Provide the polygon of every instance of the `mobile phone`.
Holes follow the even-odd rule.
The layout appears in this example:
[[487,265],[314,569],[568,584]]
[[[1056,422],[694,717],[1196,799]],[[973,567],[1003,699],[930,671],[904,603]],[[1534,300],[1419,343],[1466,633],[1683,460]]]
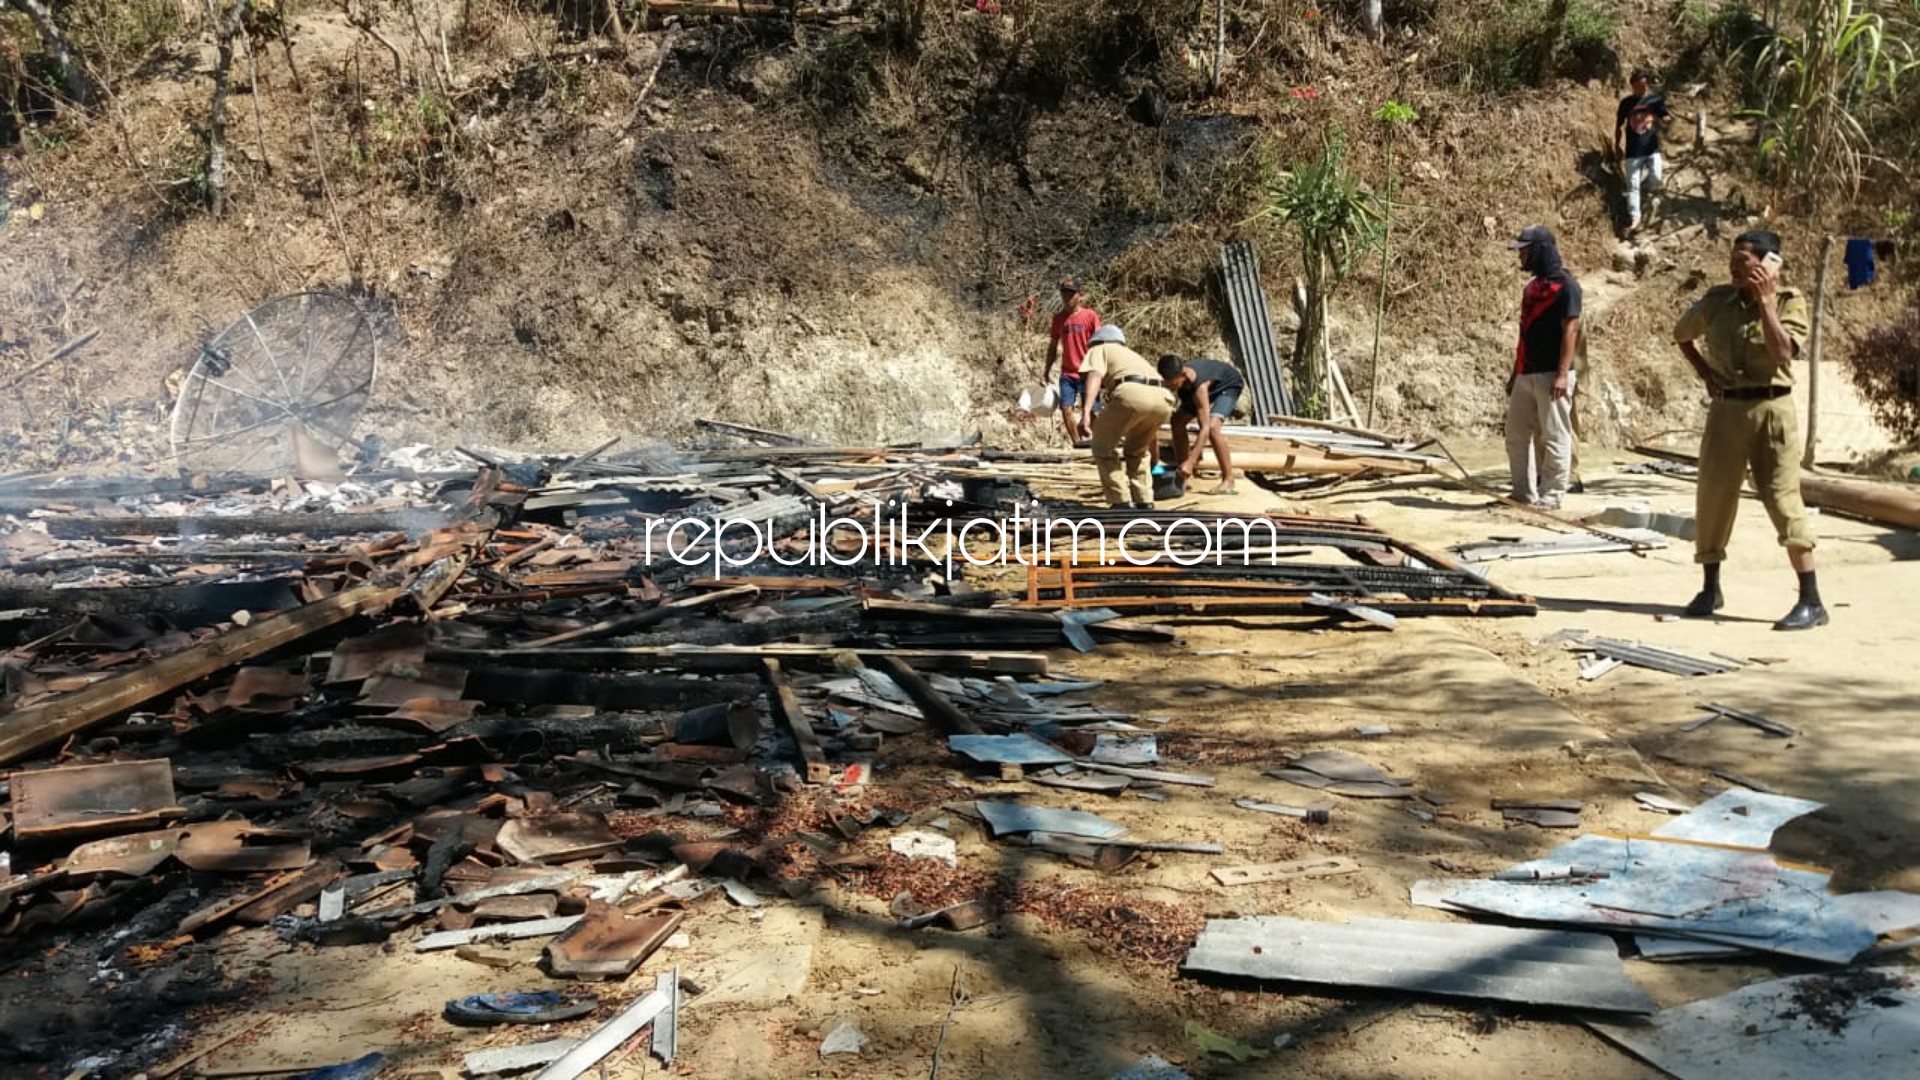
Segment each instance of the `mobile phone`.
[[1782,258],[1780,254],[1776,252],[1768,252],[1761,260],[1762,264],[1771,271],[1777,274],[1781,268],[1782,262]]

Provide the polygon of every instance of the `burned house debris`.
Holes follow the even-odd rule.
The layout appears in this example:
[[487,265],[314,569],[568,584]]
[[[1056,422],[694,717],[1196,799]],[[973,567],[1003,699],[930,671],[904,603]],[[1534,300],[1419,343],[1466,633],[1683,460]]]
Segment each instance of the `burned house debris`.
[[[1052,456],[975,446],[825,447],[712,421],[710,447],[534,458],[483,448],[396,452],[337,481],[243,480],[212,473],[160,481],[19,477],[2,480],[6,712],[0,712],[5,872],[0,875],[0,948],[22,958],[51,942],[138,928],[112,955],[163,959],[254,936],[290,950],[376,949],[459,961],[518,981],[450,987],[438,1021],[467,1033],[457,1055],[468,1075],[579,1076],[616,1054],[676,1058],[705,989],[680,975],[677,946],[719,913],[815,903],[824,884],[853,887],[884,904],[886,930],[935,941],[1025,911],[1113,941],[1120,954],[1187,979],[1379,990],[1583,1010],[1624,1046],[1617,1015],[1655,1013],[1604,935],[1628,932],[1647,958],[1744,950],[1844,964],[1904,919],[1898,898],[1836,904],[1824,872],[1774,859],[1747,823],[1785,821],[1804,805],[1737,791],[1678,817],[1648,838],[1587,832],[1545,857],[1481,878],[1418,882],[1412,903],[1453,914],[1449,923],[1353,918],[1339,924],[1267,913],[1204,921],[1172,904],[985,874],[955,853],[954,829],[971,830],[996,849],[1114,882],[1169,859],[1234,897],[1365,874],[1366,853],[1338,844],[1295,858],[1107,817],[1095,803],[1150,805],[1179,795],[1317,844],[1339,835],[1362,803],[1429,823],[1462,811],[1390,765],[1398,725],[1347,725],[1380,754],[1308,747],[1261,762],[1262,788],[1223,783],[1170,727],[1072,664],[1099,649],[1173,647],[1184,619],[1263,617],[1273,628],[1379,634],[1425,616],[1530,616],[1534,600],[1366,521],[1328,514],[1092,511],[1076,501],[1084,478]],[[1416,456],[1404,447],[1292,428],[1236,434],[1312,474],[1347,477],[1367,454],[1402,476]],[[1492,803],[1505,822],[1582,829],[1582,800],[1508,797]],[[1573,644],[1664,673],[1700,674],[1682,653],[1576,635]],[[166,1049],[196,1068],[225,1044],[184,1033]],[[60,1061],[58,1044],[28,1034],[5,1049],[22,1062]],[[378,1076],[397,1047],[318,1064]],[[907,791],[897,778],[931,764],[949,779]],[[1777,735],[1785,726],[1717,704],[1712,710]],[[1465,917],[1552,925],[1549,931],[1475,925]],[[1431,961],[1416,971],[1394,961],[1411,948]]]

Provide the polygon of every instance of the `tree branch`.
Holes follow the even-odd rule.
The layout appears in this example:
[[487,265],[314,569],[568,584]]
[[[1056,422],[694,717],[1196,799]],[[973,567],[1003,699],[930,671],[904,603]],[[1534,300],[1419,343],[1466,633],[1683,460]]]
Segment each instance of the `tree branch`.
[[44,0],[0,0],[0,6],[11,6],[24,13],[35,26],[45,50],[52,55],[62,74],[69,97],[77,104],[84,106],[91,105],[97,97],[97,89],[80,63]]

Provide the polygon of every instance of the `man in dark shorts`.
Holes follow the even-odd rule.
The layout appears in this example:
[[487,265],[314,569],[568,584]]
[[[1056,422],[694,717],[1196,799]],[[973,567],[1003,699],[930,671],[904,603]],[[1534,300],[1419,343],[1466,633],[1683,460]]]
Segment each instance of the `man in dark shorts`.
[[1076,444],[1087,435],[1079,429],[1079,408],[1084,392],[1082,366],[1092,334],[1102,326],[1099,315],[1083,303],[1080,283],[1070,276],[1059,283],[1061,306],[1052,317],[1048,353],[1041,377],[1043,384],[1050,375],[1057,359],[1060,366],[1058,401],[1063,428],[1070,444]]
[[1664,180],[1664,161],[1660,149],[1660,128],[1670,115],[1665,98],[1650,91],[1651,72],[1644,67],[1633,71],[1630,83],[1631,93],[1621,99],[1617,107],[1614,143],[1616,158],[1622,162],[1629,222],[1626,234],[1629,238],[1637,233],[1641,225],[1642,187],[1649,179],[1656,194],[1660,191]]
[[[1206,447],[1211,444],[1219,466],[1222,481],[1212,494],[1232,494],[1236,492],[1229,445],[1223,429],[1246,385],[1242,376],[1231,364],[1219,360],[1204,358],[1186,361],[1175,355],[1163,355],[1158,362],[1158,370],[1165,385],[1176,393],[1178,405],[1172,417],[1173,452],[1182,480],[1190,479],[1199,465]],[[1196,438],[1189,439],[1188,424],[1197,419],[1201,427]]]

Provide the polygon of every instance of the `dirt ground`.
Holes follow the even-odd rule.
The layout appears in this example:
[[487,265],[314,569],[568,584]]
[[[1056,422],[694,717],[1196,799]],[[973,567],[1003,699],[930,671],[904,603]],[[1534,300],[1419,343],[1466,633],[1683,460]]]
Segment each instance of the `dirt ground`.
[[[1518,1075],[1612,1080],[1660,1075],[1591,1034],[1570,1014],[1373,994],[1295,993],[1182,978],[1175,965],[1204,917],[1272,913],[1333,922],[1355,915],[1447,919],[1408,903],[1408,885],[1422,877],[1481,874],[1544,852],[1571,834],[1502,823],[1489,798],[1519,795],[1585,799],[1583,828],[1646,832],[1658,823],[1632,800],[1638,790],[1696,802],[1715,765],[1828,807],[1781,830],[1775,847],[1786,857],[1834,868],[1836,889],[1920,888],[1920,860],[1907,840],[1920,820],[1920,801],[1904,783],[1920,764],[1920,736],[1910,724],[1920,693],[1907,665],[1920,624],[1904,616],[1920,539],[1827,515],[1815,521],[1832,626],[1793,637],[1769,629],[1791,603],[1793,582],[1757,503],[1747,501],[1726,572],[1727,612],[1710,624],[1659,621],[1697,587],[1689,544],[1651,552],[1541,558],[1491,564],[1492,580],[1538,597],[1541,613],[1526,619],[1404,619],[1395,632],[1249,619],[1183,623],[1175,646],[1105,646],[1093,654],[1056,653],[1054,672],[1104,681],[1098,701],[1136,714],[1159,732],[1168,767],[1216,775],[1217,788],[1166,787],[1166,802],[1065,792],[967,774],[925,736],[893,740],[868,800],[915,808],[913,827],[946,829],[959,844],[959,879],[1053,898],[968,933],[897,930],[888,914],[888,887],[828,884],[810,900],[741,908],[712,893],[685,922],[687,941],[659,953],[626,983],[596,987],[604,998],[628,999],[672,966],[701,987],[683,1015],[680,1060],[668,1071],[636,1051],[616,1061],[604,1076],[918,1077],[937,1067],[948,1080],[1012,1076],[1108,1077],[1147,1052],[1170,1059],[1196,1077],[1459,1078]],[[170,961],[182,986],[224,985],[241,997],[142,1031],[174,1053],[232,1039],[198,1064],[205,1070],[277,1070],[387,1051],[399,1076],[457,1076],[464,1051],[581,1032],[591,1021],[490,1033],[454,1028],[437,1017],[443,1001],[469,993],[547,985],[532,967],[539,943],[509,946],[528,966],[506,972],[403,945],[327,948],[285,944],[264,928],[189,947]],[[1358,486],[1319,499],[1282,501],[1259,491],[1177,505],[1358,515],[1431,548],[1493,536],[1546,537],[1553,531],[1458,485],[1429,479]],[[1221,841],[1226,856],[1164,854],[1107,876],[1001,842],[941,802],[1018,791],[1050,806],[1088,808],[1152,839]],[[1234,808],[1235,797],[1302,803],[1301,790],[1260,775],[1287,748],[1351,750],[1453,801],[1429,823],[1395,800],[1338,799],[1331,823],[1317,827]],[[19,966],[0,982],[13,1036],[104,1008],[137,989],[147,1011],[163,1008],[166,992],[113,951],[100,956],[52,954]],[[1627,667],[1583,683],[1573,655],[1541,639],[1571,628],[1768,662],[1695,680]],[[1629,972],[1662,1006],[1687,1003],[1793,968],[1765,963],[1654,964],[1630,960]],[[1583,462],[1589,493],[1570,498],[1565,517],[1631,502],[1678,510],[1692,502],[1687,482],[1620,471],[1625,460]],[[1320,855],[1347,855],[1362,867],[1351,876],[1225,888],[1207,876],[1212,867]],[[1675,729],[1709,699],[1763,713],[1802,732],[1782,741],[1724,720],[1684,734]],[[1195,1048],[1190,1023],[1269,1051],[1242,1065]],[[850,1020],[871,1040],[858,1056],[819,1057],[820,1038]],[[1491,483],[1496,447],[1455,447]],[[1359,738],[1361,724],[1390,726],[1386,736]],[[865,842],[884,853],[886,829]]]

